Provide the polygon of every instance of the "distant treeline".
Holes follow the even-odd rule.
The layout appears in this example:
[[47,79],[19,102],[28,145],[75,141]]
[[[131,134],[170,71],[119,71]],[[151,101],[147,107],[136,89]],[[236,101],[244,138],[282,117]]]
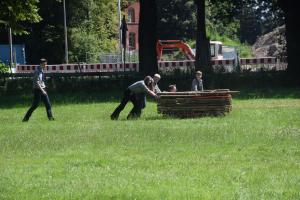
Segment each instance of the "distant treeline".
[[[118,14],[117,1],[105,0],[78,0],[74,1],[66,1],[69,53],[70,62],[98,62],[100,53],[113,52],[118,51]],[[227,1],[216,1],[210,0],[206,2],[207,27],[208,35],[211,40],[220,40],[235,44],[246,43],[253,44],[258,36],[271,30],[275,27],[284,23],[283,18],[282,11],[271,2],[265,1],[243,1],[243,5],[237,2]],[[64,63],[64,41],[63,18],[63,5],[61,1],[53,0],[40,1],[36,4],[41,21],[33,24],[24,22],[21,23],[23,28],[28,32],[28,35],[18,36],[14,36],[13,43],[25,43],[26,47],[26,55],[28,63],[37,63],[40,57],[47,57],[50,63]],[[164,39],[180,39],[194,43],[196,36],[196,11],[194,0],[160,0],[156,1],[157,7],[157,38]],[[0,43],[8,43],[7,29],[1,29]],[[123,9],[134,0],[121,1]],[[39,21],[38,17],[35,21]]]

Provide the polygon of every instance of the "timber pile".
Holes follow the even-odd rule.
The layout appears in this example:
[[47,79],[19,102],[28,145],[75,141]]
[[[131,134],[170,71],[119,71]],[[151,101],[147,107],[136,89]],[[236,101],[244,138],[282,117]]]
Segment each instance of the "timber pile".
[[224,115],[228,113],[232,110],[232,103],[231,105],[232,99],[231,94],[238,92],[236,91],[231,91],[228,89],[218,89],[216,90],[206,90],[199,92],[167,92],[157,93],[160,97],[158,100],[158,104],[157,106],[158,112],[164,115],[168,115],[183,118],[191,117],[212,116],[220,116]]

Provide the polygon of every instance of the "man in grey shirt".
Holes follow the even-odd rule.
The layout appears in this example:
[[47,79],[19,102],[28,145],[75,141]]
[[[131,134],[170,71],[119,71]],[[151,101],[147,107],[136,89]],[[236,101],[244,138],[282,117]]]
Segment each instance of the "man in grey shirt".
[[[161,78],[162,77],[158,74],[154,74],[153,78],[154,84],[153,90],[155,94],[160,93],[161,91],[159,87],[158,88],[158,83]],[[146,104],[146,94],[144,93],[138,93],[140,94],[136,94],[136,97],[139,102],[141,102],[141,105],[142,109],[145,108]]]
[[202,72],[200,71],[196,71],[195,76],[195,77],[192,82],[191,92],[192,91],[203,91],[203,85],[202,76]]
[[43,70],[46,66],[47,64],[47,60],[45,59],[41,59],[40,62],[40,66],[38,66],[34,73],[33,78],[33,94],[34,94],[32,106],[29,109],[23,119],[23,122],[27,122],[29,119],[31,115],[38,106],[41,100],[42,100],[45,105],[47,114],[49,120],[54,120],[52,113],[51,106],[51,104],[47,93],[46,90],[45,81],[44,83],[45,78]]
[[158,98],[158,97],[153,91],[153,85],[154,81],[153,80],[150,76],[146,76],[144,80],[138,81],[129,86],[125,91],[122,99],[120,104],[114,111],[111,115],[111,119],[113,120],[117,120],[121,111],[125,108],[126,104],[130,101],[132,102],[134,106],[132,110],[130,112],[127,117],[127,119],[138,118],[141,114],[141,110],[145,107],[144,100],[145,99],[141,98],[143,95],[148,94],[154,98]]

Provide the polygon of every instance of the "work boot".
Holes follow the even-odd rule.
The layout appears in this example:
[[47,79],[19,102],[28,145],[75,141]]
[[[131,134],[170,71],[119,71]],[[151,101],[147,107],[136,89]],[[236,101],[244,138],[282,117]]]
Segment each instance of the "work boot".
[[112,114],[111,117],[110,115],[111,120],[118,120],[118,116]]
[[127,115],[127,120],[137,119],[140,117],[135,113],[129,113],[128,117]]
[[29,119],[24,117],[22,121],[23,122],[28,122]]
[[47,112],[47,116],[50,121],[54,121],[53,114],[52,115],[52,110],[51,109],[47,109],[46,112]]

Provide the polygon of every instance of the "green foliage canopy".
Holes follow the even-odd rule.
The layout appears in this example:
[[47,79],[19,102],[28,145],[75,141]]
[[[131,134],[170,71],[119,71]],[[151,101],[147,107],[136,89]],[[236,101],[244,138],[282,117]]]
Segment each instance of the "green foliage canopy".
[[118,23],[117,6],[116,2],[108,0],[80,0],[82,1],[69,2],[68,6],[69,12],[68,17],[69,25],[70,45],[70,55],[71,61],[81,61],[86,60],[89,62],[97,62],[99,58],[99,54],[104,52],[108,52],[115,51],[117,46],[118,34]]
[[38,7],[37,5],[39,1],[37,0],[1,0],[0,3],[0,26],[4,26],[12,28],[13,33],[16,34],[24,34],[28,33],[23,25],[25,22],[34,23],[41,21],[41,18],[38,13]]

